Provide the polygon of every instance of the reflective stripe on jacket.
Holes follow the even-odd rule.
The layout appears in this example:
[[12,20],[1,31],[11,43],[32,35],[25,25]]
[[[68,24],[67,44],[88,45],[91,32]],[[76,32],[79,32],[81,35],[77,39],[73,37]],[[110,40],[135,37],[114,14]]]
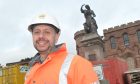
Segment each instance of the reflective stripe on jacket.
[[67,81],[67,77],[68,71],[70,67],[70,65],[73,59],[74,55],[70,54],[68,54],[68,55],[65,59],[63,64],[62,65],[59,76],[59,84],[68,84]]
[[[76,56],[68,54],[64,43],[58,50],[48,55],[47,59],[42,63],[36,62],[30,70],[30,72],[26,74],[26,79],[24,84],[64,84],[64,82],[66,82],[65,84],[94,84],[98,79],[96,74],[90,62],[81,57],[77,55]],[[67,67],[63,68],[63,65],[64,67],[66,62]],[[70,58],[71,61],[69,61]],[[68,61],[67,59],[68,58]]]

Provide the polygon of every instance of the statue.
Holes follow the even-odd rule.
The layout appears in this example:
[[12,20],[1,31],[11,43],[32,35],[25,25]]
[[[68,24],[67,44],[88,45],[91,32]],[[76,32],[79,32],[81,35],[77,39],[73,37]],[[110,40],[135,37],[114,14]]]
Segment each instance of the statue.
[[[94,14],[93,10],[90,9],[89,5],[87,5],[83,4],[81,7],[81,13],[83,13],[85,17],[86,21],[83,25],[84,25],[84,29],[86,33],[88,33],[92,32],[97,33],[97,28],[98,28],[95,20],[94,17],[96,17],[95,12]],[[83,11],[83,6],[85,6],[85,8]]]

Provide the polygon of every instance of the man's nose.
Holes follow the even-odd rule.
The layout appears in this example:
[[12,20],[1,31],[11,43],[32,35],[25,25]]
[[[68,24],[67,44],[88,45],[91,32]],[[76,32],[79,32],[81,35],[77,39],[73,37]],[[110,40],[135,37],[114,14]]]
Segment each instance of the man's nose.
[[41,38],[43,38],[45,34],[42,32],[39,34],[40,39]]

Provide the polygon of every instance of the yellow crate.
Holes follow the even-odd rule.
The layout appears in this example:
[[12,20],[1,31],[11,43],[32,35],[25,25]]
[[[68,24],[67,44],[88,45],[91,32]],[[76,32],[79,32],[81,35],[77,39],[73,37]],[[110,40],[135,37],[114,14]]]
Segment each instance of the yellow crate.
[[9,72],[8,71],[8,67],[4,67],[2,70],[2,72],[3,76],[7,76]]
[[2,76],[0,76],[0,84],[2,84]]
[[[9,75],[8,78],[9,79],[8,84],[18,84],[22,84],[17,76],[18,75]],[[19,80],[19,83],[18,82]]]
[[9,66],[8,68],[10,69],[8,69],[9,75],[17,74],[18,71],[19,73],[19,66],[17,65],[13,66]]
[[26,65],[21,65],[23,66],[19,65],[10,65],[12,66],[7,66],[2,69],[2,72],[3,74],[0,81],[3,83],[0,83],[1,84],[24,84],[24,81],[26,72],[24,71],[27,71],[23,69],[25,68],[26,70]]
[[8,76],[3,76],[2,79],[2,84],[8,84],[9,81]]

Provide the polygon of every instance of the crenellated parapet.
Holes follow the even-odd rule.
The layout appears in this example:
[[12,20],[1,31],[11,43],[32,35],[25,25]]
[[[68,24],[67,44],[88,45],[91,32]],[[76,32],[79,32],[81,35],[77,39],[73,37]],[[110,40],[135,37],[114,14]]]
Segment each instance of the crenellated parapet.
[[111,32],[122,29],[127,28],[138,25],[140,25],[140,20],[137,20],[137,21],[126,23],[128,24],[124,24],[116,26],[106,29],[103,30],[104,33],[108,33]]

